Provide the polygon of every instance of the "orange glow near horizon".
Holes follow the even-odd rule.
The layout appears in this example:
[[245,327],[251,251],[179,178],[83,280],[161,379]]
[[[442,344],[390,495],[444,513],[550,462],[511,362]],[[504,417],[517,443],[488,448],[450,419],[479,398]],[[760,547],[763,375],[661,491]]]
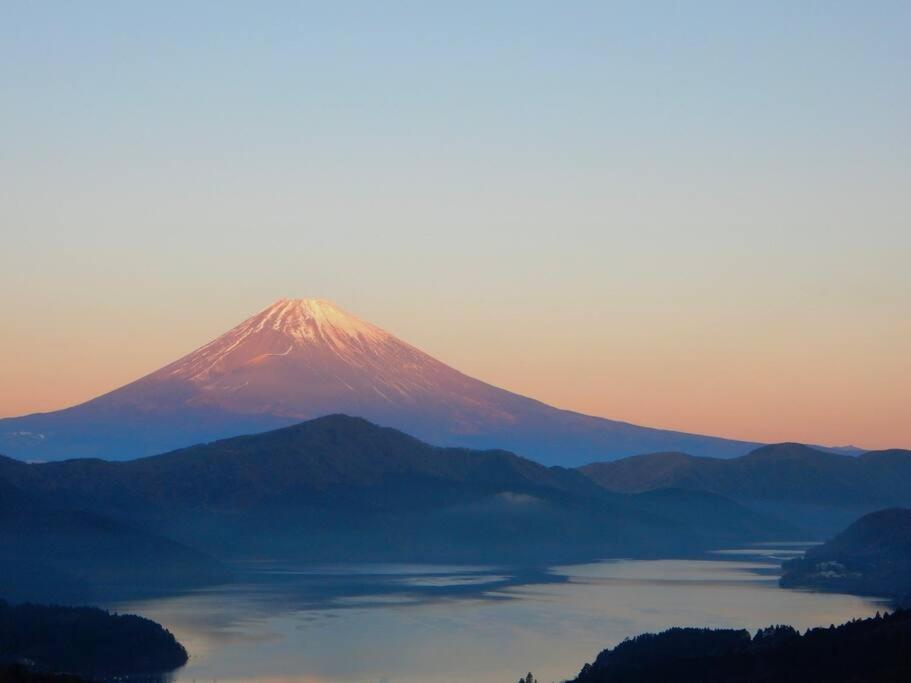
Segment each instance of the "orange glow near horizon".
[[[911,329],[895,330],[893,338],[874,338],[863,328],[819,333],[812,345],[801,343],[806,331],[793,320],[778,335],[757,336],[755,328],[731,329],[722,334],[717,326],[705,323],[715,334],[703,334],[697,322],[659,318],[625,332],[570,312],[562,322],[542,330],[534,318],[512,317],[467,324],[465,313],[447,323],[432,313],[424,327],[419,316],[387,310],[371,314],[358,309],[357,314],[474,377],[562,408],[648,426],[762,442],[797,441],[830,445],[856,445],[864,448],[911,447],[911,422],[907,418],[907,406],[911,405],[911,370],[899,342]],[[214,338],[256,310],[236,311],[230,306],[208,310],[209,315],[172,319],[169,311],[129,311],[129,324],[104,328],[103,311],[95,310],[98,320],[82,318],[81,325],[39,324],[4,342],[4,358],[17,358],[17,362],[0,365],[0,415],[7,416],[59,409],[87,400],[151,372]],[[106,329],[104,335],[89,333],[94,329]]]

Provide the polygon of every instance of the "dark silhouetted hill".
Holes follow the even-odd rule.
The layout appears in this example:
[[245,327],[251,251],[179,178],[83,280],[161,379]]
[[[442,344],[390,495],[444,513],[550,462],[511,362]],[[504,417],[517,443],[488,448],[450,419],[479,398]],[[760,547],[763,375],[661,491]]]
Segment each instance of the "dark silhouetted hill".
[[888,597],[901,604],[911,604],[911,509],[896,508],[883,510],[866,515],[827,542],[807,551],[804,557],[786,562],[780,584],[785,587],[803,587],[821,590]]
[[676,628],[657,634],[641,635],[600,653],[594,663],[586,665],[572,683],[759,683],[799,682],[804,683],[896,683],[911,680],[911,612],[901,611],[887,616],[854,621],[835,627],[813,629],[802,635],[789,626],[774,626],[760,630],[753,638],[746,630]]
[[[138,616],[113,614],[97,608],[52,606],[29,604],[12,605],[0,600],[0,661],[7,667],[16,663],[38,673],[63,673],[89,677],[107,677],[168,672],[184,665],[188,660],[187,652],[171,633],[152,621]],[[7,668],[6,676],[14,676],[17,670]]]
[[0,683],[90,683],[87,679],[77,676],[69,674],[56,674],[31,671],[22,665],[14,664],[9,665],[0,665]]

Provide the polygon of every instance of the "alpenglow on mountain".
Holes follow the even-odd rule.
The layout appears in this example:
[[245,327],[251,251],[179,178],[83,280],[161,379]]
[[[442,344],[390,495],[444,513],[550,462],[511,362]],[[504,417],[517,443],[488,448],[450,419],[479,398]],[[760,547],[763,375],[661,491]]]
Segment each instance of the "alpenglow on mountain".
[[647,452],[679,450],[698,455],[729,457],[749,452],[756,444],[648,428],[562,410],[474,379],[437,360],[382,329],[347,313],[329,301],[314,299],[281,299],[198,350],[132,383],[84,403],[63,410],[0,420],[0,453],[28,460],[53,460],[76,457],[129,458],[158,453],[196,443],[280,427],[328,414],[345,413],[399,429],[435,444],[508,449],[546,464],[577,465]]

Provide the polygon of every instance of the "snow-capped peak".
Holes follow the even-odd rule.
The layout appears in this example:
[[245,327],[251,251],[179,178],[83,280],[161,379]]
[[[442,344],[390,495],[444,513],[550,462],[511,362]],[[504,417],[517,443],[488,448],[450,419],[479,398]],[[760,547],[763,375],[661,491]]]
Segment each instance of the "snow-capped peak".
[[397,340],[389,333],[343,310],[331,301],[320,299],[279,299],[271,305],[211,342],[155,374],[202,383],[208,383],[213,377],[247,364],[261,362],[269,358],[316,350],[330,353],[339,358],[350,361],[368,351]]
[[344,337],[360,338],[366,341],[385,341],[390,335],[376,326],[372,325],[341,309],[333,302],[323,299],[279,299],[259,314],[246,322],[257,330],[268,328],[287,334],[294,339],[302,343],[310,343],[321,338],[330,340],[337,343],[344,343]]

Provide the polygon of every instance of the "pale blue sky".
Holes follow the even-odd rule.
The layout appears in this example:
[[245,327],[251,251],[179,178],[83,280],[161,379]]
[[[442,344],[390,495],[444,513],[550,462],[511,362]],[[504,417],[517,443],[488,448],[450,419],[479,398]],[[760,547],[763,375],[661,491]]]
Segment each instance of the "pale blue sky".
[[[75,401],[158,367],[281,296],[328,297],[475,375],[562,405],[641,422],[754,438],[874,441],[886,433],[911,441],[901,400],[909,398],[911,207],[911,2],[615,3],[204,3],[1,2],[0,7],[0,225],[0,287],[11,295],[0,305],[14,332],[1,341],[0,383],[29,389],[0,397],[0,415]],[[774,386],[796,380],[798,404],[782,408]],[[718,416],[718,395],[744,402],[737,416]],[[834,407],[833,391],[854,397]]]

